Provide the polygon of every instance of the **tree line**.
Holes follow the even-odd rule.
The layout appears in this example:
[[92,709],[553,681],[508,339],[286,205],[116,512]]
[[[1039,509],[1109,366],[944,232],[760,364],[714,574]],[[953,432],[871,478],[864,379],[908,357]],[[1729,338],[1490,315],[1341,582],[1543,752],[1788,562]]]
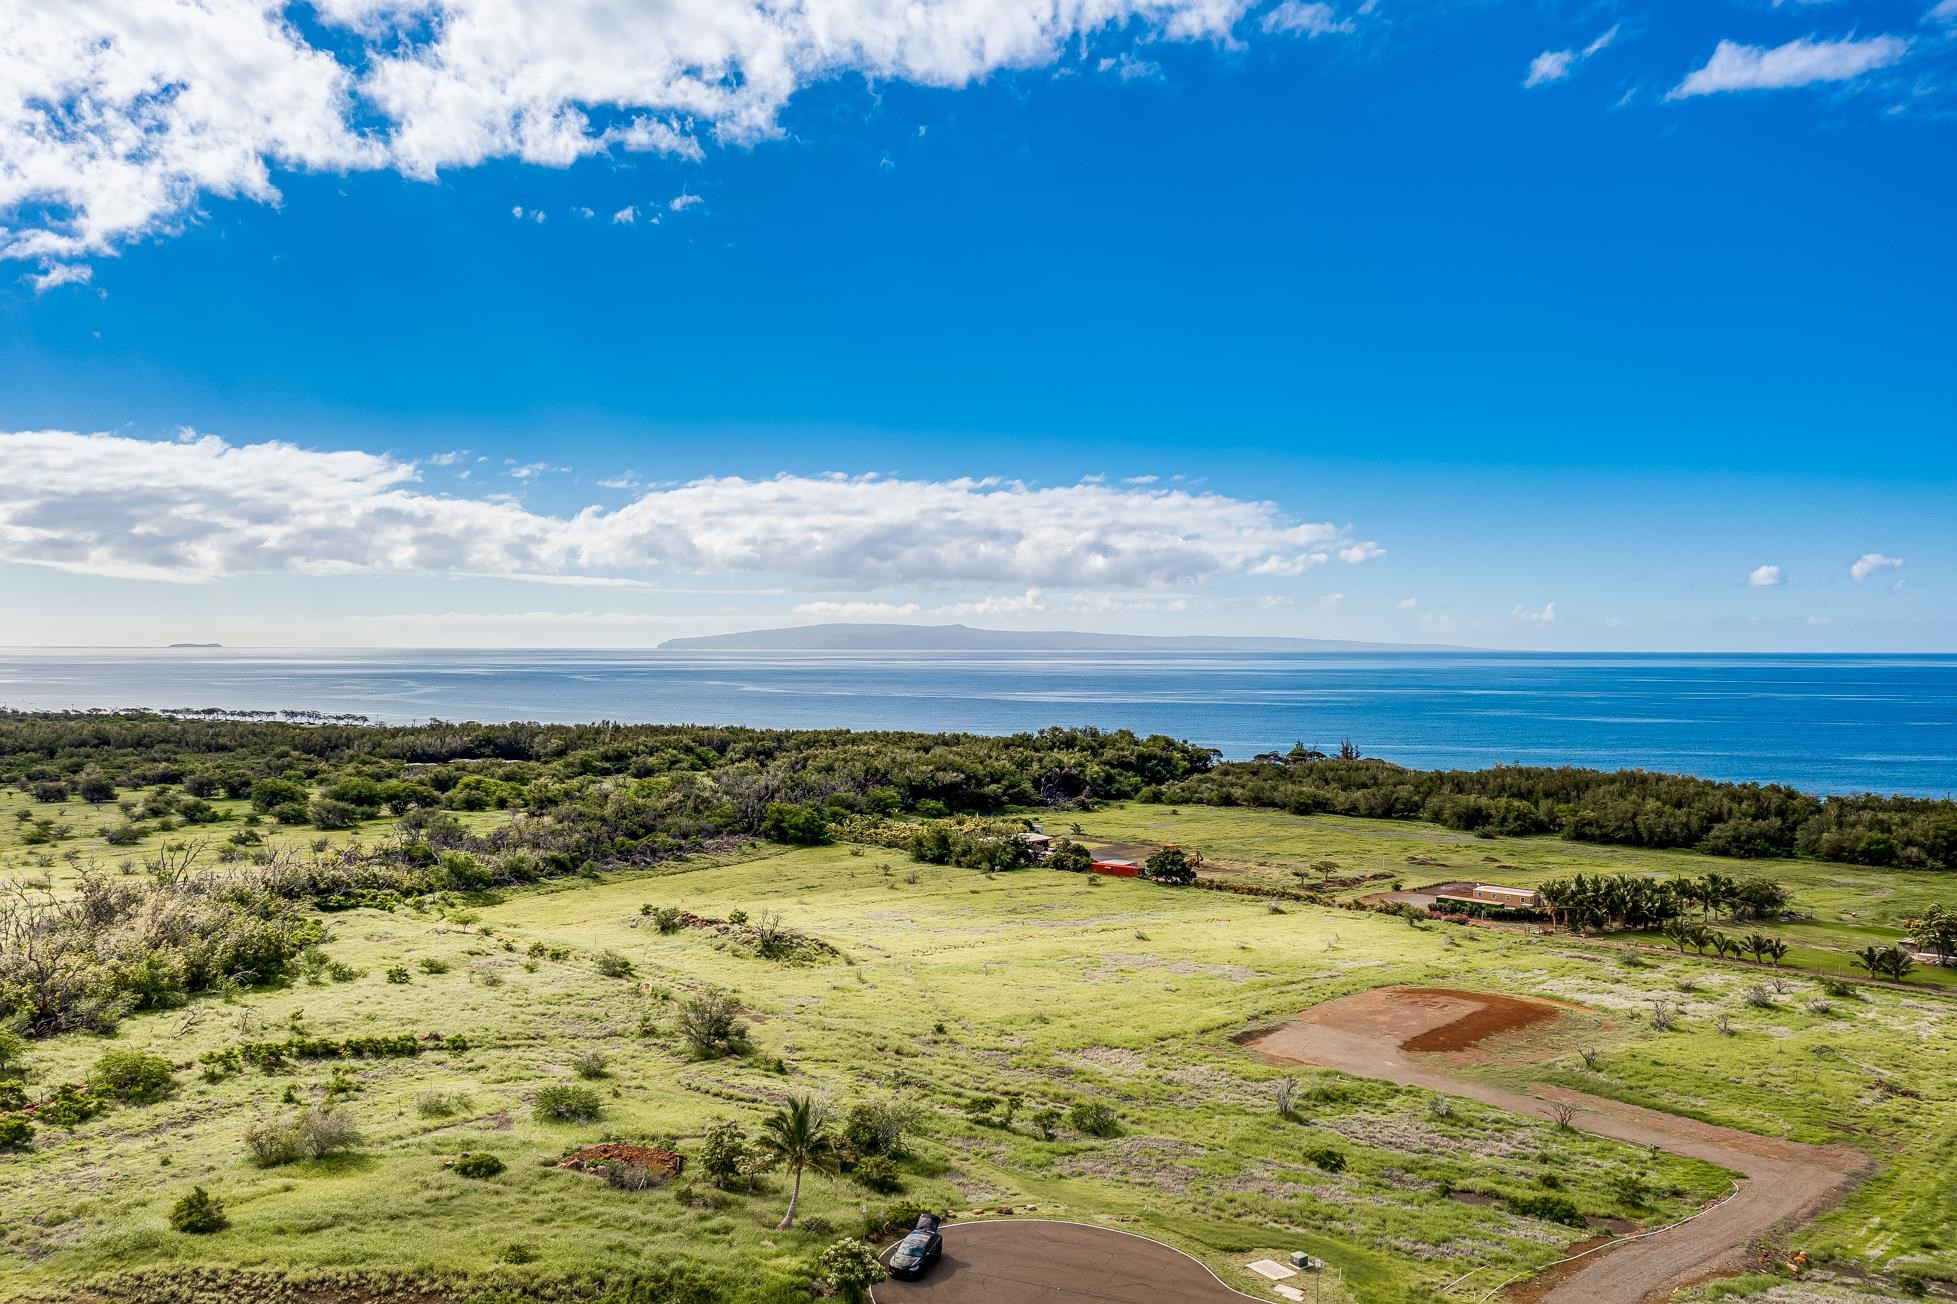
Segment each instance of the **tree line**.
[[1575,841],[1655,848],[1689,849],[1732,858],[1804,857],[1872,866],[1945,870],[1957,868],[1957,801],[1868,794],[1820,797],[1782,785],[1732,783],[1636,770],[1603,771],[1570,767],[1500,766],[1482,770],[1420,771],[1357,755],[1349,746],[1337,757],[1300,748],[1247,761],[1222,763],[1144,792],[1141,799],[1171,803],[1266,807],[1301,814],[1327,813],[1368,818],[1423,820],[1486,836],[1556,834]]

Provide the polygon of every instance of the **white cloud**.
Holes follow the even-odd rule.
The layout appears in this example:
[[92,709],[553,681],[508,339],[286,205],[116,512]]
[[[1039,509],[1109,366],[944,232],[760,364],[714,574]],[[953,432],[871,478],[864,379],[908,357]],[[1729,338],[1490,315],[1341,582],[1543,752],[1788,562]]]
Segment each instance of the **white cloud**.
[[1574,49],[1546,50],[1531,60],[1523,85],[1526,89],[1567,79],[1582,62],[1602,51],[1614,42],[1620,30],[1620,26],[1614,25],[1589,43],[1580,51]]
[[1334,34],[1348,33],[1354,30],[1354,24],[1349,20],[1339,20],[1333,5],[1309,0],[1284,0],[1265,15],[1261,24],[1263,32],[1277,34],[1301,34],[1311,37]]
[[1859,39],[1851,37],[1833,41],[1800,39],[1770,49],[1721,40],[1707,64],[1686,76],[1666,97],[1674,100],[1715,93],[1764,89],[1788,89],[1820,83],[1845,81],[1899,62],[1908,51],[1910,40],[1885,35]]
[[717,477],[647,489],[617,510],[591,506],[565,518],[534,512],[508,496],[463,498],[421,489],[416,464],[362,451],[317,451],[277,442],[241,445],[188,432],[176,442],[46,430],[0,435],[0,559],[105,575],[197,582],[243,573],[567,573],[660,567],[687,574],[771,573],[828,580],[849,587],[1007,583],[1075,589],[1148,589],[1241,573],[1267,573],[1271,563],[1353,545],[1335,525],[1295,521],[1271,503],[1182,488],[1120,487],[1096,483],[1042,488],[999,479],[905,480],[860,476]]
[[1258,595],[1255,600],[1258,606],[1267,609],[1272,609],[1288,607],[1295,605],[1294,599],[1287,595]]
[[1776,565],[1762,565],[1749,572],[1746,583],[1748,587],[1755,588],[1778,587],[1782,582],[1781,568]]
[[689,193],[683,193],[670,200],[667,208],[674,212],[682,212],[689,208],[704,202],[704,198],[700,195]]
[[1140,58],[1129,51],[1123,51],[1117,55],[1101,59],[1095,67],[1098,72],[1110,74],[1123,81],[1154,80],[1162,78],[1162,68],[1158,63]]
[[1528,623],[1548,625],[1556,623],[1556,602],[1552,601],[1539,610],[1531,611],[1518,604],[1512,611],[1512,617]]
[[1278,576],[1297,576],[1330,560],[1329,555],[1320,551],[1283,556],[1272,555],[1250,568],[1251,574]]
[[1903,565],[1903,559],[1890,557],[1878,552],[1871,552],[1861,556],[1850,566],[1850,574],[1857,583],[1863,582],[1872,574],[1883,569],[1898,568]]
[[1400,610],[1413,610],[1417,608],[1419,604],[1417,597],[1408,597],[1396,604],[1396,608]]
[[28,277],[37,296],[57,287],[72,284],[87,284],[92,280],[93,268],[85,264],[57,264],[49,265],[42,273]]
[[1359,564],[1383,555],[1386,551],[1373,541],[1362,541],[1340,549],[1337,554],[1340,560],[1348,564]]
[[1044,67],[1072,57],[1090,40],[1227,42],[1250,0],[991,0],[987,3],[896,5],[867,0],[784,6],[764,0],[676,0],[656,5],[622,5],[613,0],[317,0],[304,28],[275,0],[16,0],[6,6],[0,53],[0,256],[63,261],[106,252],[189,221],[207,196],[277,203],[276,171],[340,173],[388,168],[421,180],[502,157],[555,168],[610,150],[700,158],[706,136],[741,146],[780,135],[780,111],[804,87],[849,76],[955,89],[1004,69]]
[[610,220],[614,224],[631,224],[636,222],[638,214],[636,206],[628,206],[613,213]]
[[1566,79],[1573,67],[1577,57],[1575,50],[1545,50],[1532,59],[1523,84],[1526,89]]
[[1333,592],[1321,596],[1318,600],[1318,605],[1322,608],[1336,608],[1342,605],[1345,595],[1340,592]]
[[1946,22],[1957,22],[1957,0],[1941,0],[1925,14],[1926,20]]
[[1177,612],[1187,610],[1187,599],[1175,596],[1142,596],[1102,592],[1048,593],[1035,587],[1020,594],[993,595],[979,599],[926,606],[914,601],[820,600],[797,604],[793,609],[796,614],[843,621],[899,620],[920,616],[942,619],[1009,619],[1049,613],[1062,613],[1106,615],[1140,612]]

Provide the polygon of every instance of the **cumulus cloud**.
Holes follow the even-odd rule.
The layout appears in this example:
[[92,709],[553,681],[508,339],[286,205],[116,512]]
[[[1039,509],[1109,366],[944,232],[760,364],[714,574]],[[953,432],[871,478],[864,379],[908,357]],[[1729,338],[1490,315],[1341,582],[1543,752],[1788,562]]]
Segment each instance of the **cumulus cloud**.
[[1374,541],[1363,541],[1340,549],[1337,554],[1340,560],[1349,564],[1358,564],[1384,555],[1385,550]]
[[1539,610],[1530,610],[1519,604],[1512,609],[1512,616],[1527,623],[1547,625],[1555,623],[1557,618],[1556,603],[1552,600]]
[[423,489],[415,463],[366,452],[311,450],[280,442],[240,445],[191,432],[174,441],[45,430],[0,434],[0,558],[95,574],[195,582],[244,573],[418,572],[487,575],[601,572],[658,567],[684,574],[776,573],[862,588],[961,583],[1141,590],[1266,569],[1274,561],[1347,548],[1354,542],[1334,525],[1296,521],[1271,503],[1185,489],[1084,484],[1046,488],[1000,479],[906,480],[867,476],[716,477],[645,489],[616,510],[591,506],[569,517],[536,513],[509,497],[464,498]]
[[611,217],[611,223],[616,224],[631,224],[636,222],[638,214],[636,206],[628,206],[614,212]]
[[1531,61],[1523,84],[1526,89],[1564,80],[1571,76],[1581,62],[1600,52],[1614,42],[1621,28],[1614,25],[1581,49],[1545,50]]
[[1863,582],[1872,574],[1884,569],[1901,567],[1904,563],[1901,558],[1890,557],[1878,552],[1873,552],[1862,555],[1850,567],[1850,574],[1857,583]]
[[1859,39],[1851,37],[1834,40],[1799,39],[1770,49],[1721,40],[1707,64],[1686,76],[1666,97],[1675,100],[1716,93],[1751,90],[1796,88],[1813,84],[1846,81],[1899,62],[1910,49],[1909,39],[1883,35]]
[[1098,36],[1123,42],[1228,40],[1250,0],[998,0],[977,4],[894,5],[865,0],[786,6],[759,0],[676,0],[656,5],[624,5],[608,0],[316,0],[303,27],[283,0],[77,0],[7,6],[0,82],[0,255],[63,260],[103,252],[185,221],[208,195],[277,203],[276,170],[332,173],[387,168],[421,179],[502,157],[557,168],[601,152],[652,152],[697,159],[707,136],[740,145],[778,136],[780,110],[805,86],[848,76],[957,88],[1003,69],[1049,66]]
[[1748,587],[1757,588],[1778,587],[1782,582],[1781,568],[1776,565],[1762,565],[1749,572],[1746,583]]

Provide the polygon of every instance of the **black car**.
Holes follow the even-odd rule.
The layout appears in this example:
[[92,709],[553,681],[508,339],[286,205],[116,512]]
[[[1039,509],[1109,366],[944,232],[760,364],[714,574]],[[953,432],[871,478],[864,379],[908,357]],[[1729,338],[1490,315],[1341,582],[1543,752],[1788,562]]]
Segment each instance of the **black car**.
[[941,1255],[942,1243],[938,1217],[925,1212],[919,1216],[915,1227],[892,1251],[888,1260],[888,1267],[892,1275],[900,1277],[920,1277],[927,1267]]

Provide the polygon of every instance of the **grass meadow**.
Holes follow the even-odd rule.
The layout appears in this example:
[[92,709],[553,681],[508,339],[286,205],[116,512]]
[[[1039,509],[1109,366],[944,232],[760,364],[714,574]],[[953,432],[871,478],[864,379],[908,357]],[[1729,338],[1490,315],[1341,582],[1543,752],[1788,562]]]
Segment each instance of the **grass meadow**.
[[[900,1197],[965,1213],[1007,1207],[1138,1230],[1193,1252],[1234,1285],[1267,1297],[1244,1263],[1303,1248],[1340,1268],[1345,1300],[1420,1301],[1471,1267],[1526,1268],[1556,1259],[1587,1232],[1511,1212],[1504,1202],[1555,1187],[1587,1215],[1656,1226],[1727,1190],[1724,1172],[1413,1089],[1261,1062],[1232,1038],[1321,1001],[1387,983],[1479,987],[1576,1003],[1594,1012],[1580,1044],[1543,1045],[1482,1073],[1509,1086],[1556,1083],[1761,1133],[1865,1147],[1881,1166],[1843,1205],[1800,1232],[1799,1245],[1877,1273],[1957,1279],[1957,1007],[1925,986],[1825,998],[1816,979],[1789,971],[1761,1006],[1752,967],[1555,936],[1456,926],[1033,869],[998,875],[918,864],[878,848],[749,849],[746,853],[502,893],[327,915],[326,949],[343,973],[127,1019],[114,1039],[72,1034],[34,1045],[26,1061],[33,1084],[78,1080],[110,1046],[152,1051],[181,1066],[171,1097],[36,1134],[33,1152],[0,1156],[7,1214],[0,1250],[0,1296],[55,1295],[130,1269],[198,1265],[320,1272],[385,1269],[516,1285],[685,1257],[757,1273],[798,1271],[820,1247]],[[1528,882],[1569,872],[1703,872],[1706,859],[1530,839],[1486,841],[1423,825],[1123,805],[1080,817],[1085,837],[1177,842],[1201,851],[1222,871],[1296,886],[1294,871]],[[924,1109],[901,1195],[871,1193],[845,1177],[807,1181],[800,1228],[775,1231],[787,1197],[781,1174],[720,1197],[694,1182],[635,1192],[553,1166],[567,1149],[609,1138],[694,1144],[720,1118],[753,1126],[776,1101],[804,1091],[838,1102],[899,1095]],[[1950,893],[1932,878],[1778,862],[1756,866],[1794,885],[1823,951],[1850,930],[1888,930],[1902,913]],[[205,1078],[200,1056],[297,1032],[312,1036],[461,1034],[469,1050]],[[266,1169],[249,1163],[242,1132],[333,1089],[365,1137],[356,1154]],[[839,951],[812,964],[766,960],[703,928],[661,934],[641,910],[651,904],[712,916],[769,910]],[[21,847],[0,795],[0,875],[61,883],[77,862],[139,859],[146,849],[98,846],[90,808],[60,807],[74,833],[51,846]],[[677,1001],[708,985],[738,993],[754,1044],[744,1056],[700,1062],[685,1056],[674,1027]],[[604,1116],[579,1125],[539,1121],[531,1106],[540,1088],[576,1081],[599,1092]],[[233,1226],[210,1237],[173,1233],[166,1211],[194,1183],[222,1197]],[[1090,1137],[1062,1122],[1043,1140],[1033,1116],[1098,1102],[1116,1110],[1120,1135]],[[463,1179],[443,1164],[463,1152],[494,1152],[508,1167],[488,1180]],[[972,1104],[987,1097],[1018,1102],[1011,1126],[974,1120]],[[1299,1082],[1294,1119],[1274,1107],[1283,1078]],[[576,1077],[578,1056],[603,1055],[604,1077]],[[1650,1026],[1655,1002],[1678,1012],[1674,1032]],[[606,952],[631,961],[629,976],[605,976]]]

